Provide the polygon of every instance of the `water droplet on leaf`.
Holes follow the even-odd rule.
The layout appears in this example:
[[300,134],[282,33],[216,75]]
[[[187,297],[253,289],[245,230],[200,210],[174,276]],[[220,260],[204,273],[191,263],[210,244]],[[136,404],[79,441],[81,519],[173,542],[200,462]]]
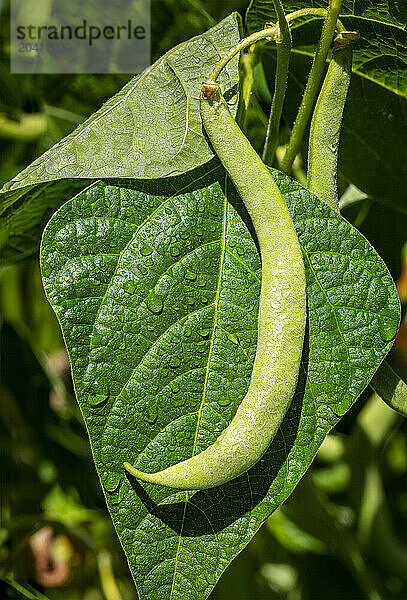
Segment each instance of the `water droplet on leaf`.
[[140,253],[144,256],[148,256],[152,254],[153,250],[147,243],[145,243],[141,246],[140,251]]
[[230,405],[231,401],[229,396],[227,394],[218,399],[218,404],[221,406],[226,406]]
[[388,311],[382,311],[379,317],[379,323],[378,323],[380,334],[383,340],[387,342],[395,338],[397,333],[399,324],[397,319],[392,312]]
[[116,491],[120,485],[121,482],[123,478],[124,477],[116,473],[109,473],[103,480],[103,486],[107,492],[112,493]]
[[143,265],[137,265],[137,268],[142,275],[146,275],[148,273],[148,269]]
[[108,397],[109,396],[103,395],[89,395],[88,398],[88,402],[90,405],[95,407],[103,404],[107,401]]
[[163,298],[159,295],[153,291],[146,297],[145,302],[148,308],[152,313],[157,314],[161,313],[163,309]]
[[174,246],[172,246],[170,252],[171,256],[176,257],[180,255],[180,251],[178,247]]
[[157,419],[158,415],[158,411],[157,406],[153,404],[154,405],[149,406],[148,409],[146,417],[146,419],[149,423],[154,424]]
[[130,294],[134,294],[135,290],[136,290],[136,286],[135,282],[130,280],[131,281],[126,281],[123,286],[124,291]]
[[180,358],[176,356],[172,356],[169,361],[169,366],[172,368],[178,368],[181,364],[181,360]]
[[187,270],[185,274],[185,278],[192,281],[196,279],[197,278],[197,274],[194,272],[190,270]]
[[238,336],[235,335],[235,334],[225,331],[227,337],[230,341],[236,345],[240,345],[240,342]]

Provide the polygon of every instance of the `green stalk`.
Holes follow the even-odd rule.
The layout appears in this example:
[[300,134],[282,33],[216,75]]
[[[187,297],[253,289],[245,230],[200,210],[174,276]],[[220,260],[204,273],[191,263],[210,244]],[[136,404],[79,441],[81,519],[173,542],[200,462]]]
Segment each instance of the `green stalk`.
[[[326,18],[328,14],[328,10],[321,8],[303,8],[305,9],[300,9],[293,12],[289,14],[286,18],[288,23],[290,23],[296,19],[301,17],[308,16],[313,16],[319,18]],[[337,24],[336,28],[339,34],[346,29],[345,28],[341,21],[337,18]]]
[[276,40],[277,30],[275,27],[269,27],[265,29],[256,32],[245,38],[233,47],[230,50],[215,66],[208,78],[207,83],[216,82],[222,70],[234,56],[247,47],[263,39]]
[[370,385],[374,391],[378,394],[387,405],[405,417],[407,417],[407,384],[398,376],[387,362],[388,361],[383,361],[370,383]]
[[342,0],[330,0],[327,15],[323,26],[320,40],[311,68],[308,80],[303,97],[292,132],[290,140],[284,157],[281,166],[283,172],[290,173],[294,160],[299,151],[305,130],[308,122],[318,93],[321,85],[321,80],[324,72],[326,59],[329,48],[332,42],[342,4]]
[[280,33],[277,42],[277,62],[275,84],[274,92],[262,158],[266,164],[271,165],[274,157],[279,140],[279,130],[282,111],[285,97],[288,75],[289,64],[292,44],[291,32],[285,15],[281,0],[272,0],[278,17],[279,29]]

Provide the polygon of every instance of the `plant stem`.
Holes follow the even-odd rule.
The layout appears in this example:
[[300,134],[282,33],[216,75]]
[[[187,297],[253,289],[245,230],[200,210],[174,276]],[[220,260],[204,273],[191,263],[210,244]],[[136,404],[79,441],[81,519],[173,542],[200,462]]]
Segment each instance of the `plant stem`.
[[[305,9],[300,9],[293,12],[287,15],[286,18],[287,22],[290,23],[294,20],[301,17],[308,16],[313,16],[322,18],[326,18],[328,14],[328,10],[321,8],[303,8]],[[336,29],[338,30],[338,34],[345,30],[345,28],[341,21],[337,19]]]
[[280,121],[285,97],[288,75],[290,56],[292,44],[291,33],[284,11],[281,0],[272,0],[278,17],[279,30],[280,34],[277,40],[277,62],[275,84],[274,92],[262,158],[266,164],[271,165],[274,157],[279,140],[279,133]]
[[386,404],[405,417],[407,417],[407,384],[398,376],[387,362],[388,361],[383,361],[370,383],[370,385],[375,392],[379,395]]
[[281,165],[283,172],[288,174],[291,170],[295,158],[299,151],[304,133],[308,122],[318,93],[321,85],[321,81],[329,48],[332,42],[342,4],[342,0],[330,0],[326,18],[323,26],[320,40],[311,68],[304,94],[291,135],[290,141]]
[[252,91],[254,83],[254,69],[258,58],[254,51],[256,46],[252,46],[246,53],[242,54],[240,59],[241,81],[241,92],[240,94],[242,111],[237,118],[237,120],[244,134],[247,135],[249,108],[252,98]]
[[215,83],[220,74],[223,69],[232,58],[242,50],[254,43],[263,39],[275,40],[277,35],[277,27],[268,27],[269,28],[256,32],[245,38],[233,47],[231,49],[215,66],[208,78],[207,83]]

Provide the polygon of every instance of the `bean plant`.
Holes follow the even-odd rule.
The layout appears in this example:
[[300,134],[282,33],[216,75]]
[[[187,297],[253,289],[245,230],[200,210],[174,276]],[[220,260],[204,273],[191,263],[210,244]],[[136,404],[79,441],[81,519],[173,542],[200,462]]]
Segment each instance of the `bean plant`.
[[[234,12],[204,32],[172,48],[143,73],[132,78],[98,110],[3,186],[0,198],[1,261],[4,266],[39,256],[43,288],[59,323],[69,358],[75,396],[84,422],[101,488],[140,600],[205,600],[229,565],[287,499],[292,511],[302,503],[301,493],[315,494],[306,471],[331,440],[342,418],[352,419],[371,387],[388,411],[407,416],[407,387],[386,360],[402,322],[400,300],[389,268],[360,230],[372,198],[405,212],[404,187],[406,166],[391,141],[386,157],[386,123],[405,114],[406,79],[402,53],[382,61],[382,47],[401,48],[405,27],[402,10],[386,2],[252,0],[244,15]],[[381,592],[352,555],[350,561],[364,597],[379,599]],[[378,116],[384,121],[379,150],[369,124]],[[387,93],[391,97],[388,112],[371,116]],[[0,135],[9,136],[8,124],[0,120]],[[378,99],[367,94],[377,88]]]

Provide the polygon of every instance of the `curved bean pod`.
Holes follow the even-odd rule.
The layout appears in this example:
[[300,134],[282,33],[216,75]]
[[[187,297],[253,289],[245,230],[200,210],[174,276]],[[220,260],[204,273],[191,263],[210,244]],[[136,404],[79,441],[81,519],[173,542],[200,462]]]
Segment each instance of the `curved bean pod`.
[[201,97],[201,115],[205,131],[216,153],[223,164],[246,206],[252,220],[259,243],[262,262],[262,277],[258,323],[258,339],[254,365],[249,388],[232,421],[215,442],[199,454],[157,473],[144,473],[125,462],[126,470],[138,479],[179,489],[205,489],[223,484],[247,471],[263,456],[277,432],[295,392],[300,364],[306,323],[306,300],[304,267],[301,251],[293,223],[280,191],[270,173],[233,119],[216,83],[210,82],[204,85]]

